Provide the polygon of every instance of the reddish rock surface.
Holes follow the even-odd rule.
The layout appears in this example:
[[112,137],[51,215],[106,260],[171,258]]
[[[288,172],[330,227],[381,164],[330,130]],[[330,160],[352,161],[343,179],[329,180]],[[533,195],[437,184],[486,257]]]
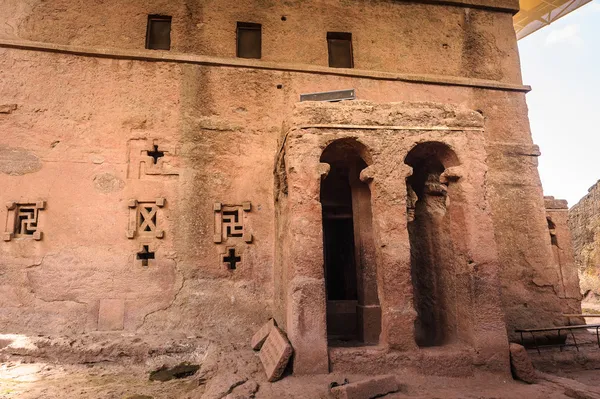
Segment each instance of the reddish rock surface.
[[[549,234],[537,162],[539,151],[531,136],[512,17],[518,6],[517,0],[385,1],[359,3],[346,1],[260,2],[245,0],[171,1],[3,0],[0,16],[0,205],[3,239],[0,243],[0,332],[74,340],[86,334],[117,337],[110,347],[137,350],[132,337],[162,335],[205,339],[213,357],[201,389],[219,398],[231,394],[262,370],[247,344],[266,319],[273,317],[294,346],[293,376],[329,373],[330,369],[355,370],[362,364],[375,374],[397,367],[428,374],[469,376],[485,370],[509,375],[508,338],[515,338],[513,329],[565,324],[564,311],[577,309],[573,280],[561,280]],[[262,23],[262,59],[236,59],[237,22]],[[353,69],[329,68],[327,32],[352,33]],[[148,16],[156,14],[172,16],[170,51],[145,50]],[[353,88],[358,100],[333,103],[298,103],[301,94]],[[101,360],[106,347],[92,344],[86,356]],[[67,358],[72,348],[60,346]],[[330,249],[348,244],[343,252]]]
[[586,301],[596,308],[600,294],[600,182],[598,182],[588,189],[589,192],[576,204],[569,211],[569,225],[573,239],[573,244],[576,262],[580,278],[581,292],[586,296]]
[[[558,297],[562,299],[563,313],[568,314],[581,314],[581,306],[580,279],[576,263],[572,237],[569,225],[569,211],[567,201],[558,199],[551,196],[545,196],[546,217],[548,226],[550,243],[552,248],[555,270],[559,283],[556,288]],[[580,318],[572,317],[567,324],[582,324],[585,322]]]
[[510,355],[511,369],[514,377],[522,381],[532,384],[537,382],[538,378],[536,374],[536,371],[533,366],[526,349],[522,345],[511,343],[509,347],[510,349]]
[[331,389],[331,394],[334,399],[369,399],[384,396],[387,394],[398,391],[398,385],[395,376],[381,376],[364,380],[335,387]]
[[265,341],[268,337],[271,331],[275,327],[275,323],[273,319],[270,319],[267,323],[260,328],[253,336],[251,342],[251,346],[253,350],[260,350]]
[[276,327],[272,327],[269,334],[261,348],[259,355],[269,382],[274,382],[281,378],[286,368],[293,353],[293,349],[286,336],[282,333],[280,329]]

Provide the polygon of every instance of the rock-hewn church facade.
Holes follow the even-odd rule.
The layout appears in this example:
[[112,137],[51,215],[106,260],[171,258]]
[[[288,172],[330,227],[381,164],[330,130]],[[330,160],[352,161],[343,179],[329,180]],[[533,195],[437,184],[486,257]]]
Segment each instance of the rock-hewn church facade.
[[[562,313],[580,313],[577,271],[556,261],[537,166],[538,149],[531,139],[525,97],[530,88],[522,83],[512,16],[519,8],[517,0],[383,1],[138,1],[3,0],[0,21],[0,183],[0,219],[5,223],[0,249],[0,331],[65,335],[99,331],[199,334],[208,338],[244,342],[271,316],[287,334],[295,350],[293,368],[295,373],[320,373],[370,358],[384,370],[388,362],[455,364],[507,371],[508,343],[515,329],[566,323]],[[343,101],[300,101],[302,95],[326,92],[307,99],[337,98]]]

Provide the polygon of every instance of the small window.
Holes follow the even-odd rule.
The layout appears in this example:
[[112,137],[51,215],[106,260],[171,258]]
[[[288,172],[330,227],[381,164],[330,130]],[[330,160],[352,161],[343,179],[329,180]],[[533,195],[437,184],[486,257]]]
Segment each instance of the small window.
[[328,32],[327,35],[329,62],[329,67],[340,68],[353,68],[352,37],[352,33],[336,32]]
[[168,16],[153,15],[149,15],[148,18],[146,42],[146,49],[165,50],[170,50],[170,37],[172,17]]
[[237,57],[244,58],[248,58],[261,59],[261,24],[237,22]]

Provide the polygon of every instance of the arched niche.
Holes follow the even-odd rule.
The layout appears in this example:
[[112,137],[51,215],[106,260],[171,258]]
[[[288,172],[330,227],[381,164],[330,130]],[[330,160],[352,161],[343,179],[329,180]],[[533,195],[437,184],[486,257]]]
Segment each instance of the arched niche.
[[370,157],[365,146],[353,139],[340,139],[329,144],[322,153],[319,161],[330,165],[329,171],[321,182],[320,198],[322,210],[324,266],[327,304],[327,335],[330,346],[340,346],[371,344],[378,344],[381,328],[381,312],[377,288],[377,273],[372,225],[371,194],[368,184],[361,181],[360,174],[368,165]]
[[413,302],[417,315],[414,328],[415,341],[419,347],[438,346],[458,342],[470,342],[472,337],[472,327],[468,321],[472,310],[471,275],[464,236],[465,232],[464,203],[458,184],[459,177],[453,171],[461,164],[454,151],[442,142],[424,142],[418,144],[410,150],[405,159],[405,163],[413,168],[413,174],[407,178],[407,211],[411,264],[411,276],[413,288]]

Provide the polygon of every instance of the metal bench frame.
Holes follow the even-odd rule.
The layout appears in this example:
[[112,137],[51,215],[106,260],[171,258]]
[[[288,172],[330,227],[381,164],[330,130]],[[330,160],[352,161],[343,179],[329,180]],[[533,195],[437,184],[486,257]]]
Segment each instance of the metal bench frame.
[[[554,347],[559,346],[561,351],[567,346],[575,346],[579,353],[579,346],[572,330],[583,329],[596,329],[597,343],[600,349],[600,324],[591,324],[589,325],[582,325],[566,326],[532,329],[516,329],[515,332],[520,333],[521,343],[525,347],[523,333],[529,333],[533,339],[537,352],[541,355],[540,347]],[[561,337],[561,331],[567,331],[564,344],[549,344],[539,345],[535,336],[535,333],[557,331],[559,340]],[[567,344],[566,341],[569,331],[573,339],[574,344]]]

